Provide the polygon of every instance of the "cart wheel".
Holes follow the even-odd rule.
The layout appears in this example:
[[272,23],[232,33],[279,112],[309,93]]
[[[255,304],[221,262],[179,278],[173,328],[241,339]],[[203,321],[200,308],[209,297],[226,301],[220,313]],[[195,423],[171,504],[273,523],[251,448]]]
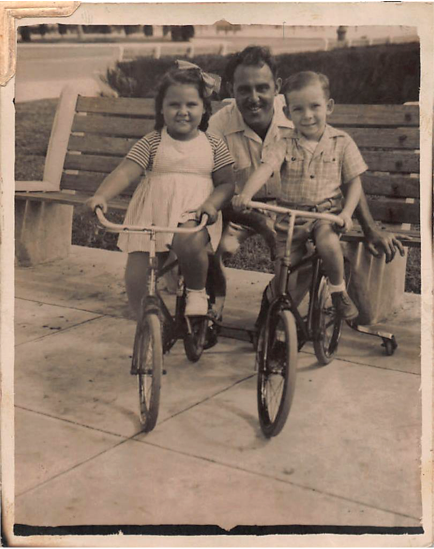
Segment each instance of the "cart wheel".
[[396,348],[397,348],[397,344],[395,339],[393,335],[392,339],[385,338],[381,338],[383,339],[383,345],[385,348],[386,354],[387,356],[391,356],[393,355]]

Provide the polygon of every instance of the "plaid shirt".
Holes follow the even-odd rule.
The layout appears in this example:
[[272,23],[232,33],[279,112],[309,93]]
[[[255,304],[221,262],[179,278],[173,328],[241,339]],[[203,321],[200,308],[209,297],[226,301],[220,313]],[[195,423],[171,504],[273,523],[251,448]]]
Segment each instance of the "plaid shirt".
[[[285,104],[284,96],[280,95],[275,98],[274,105],[274,115],[264,141],[245,123],[239,110],[233,100],[210,118],[208,132],[224,140],[235,162],[236,194],[240,193],[249,177],[259,166],[266,150],[275,148],[282,137],[293,131],[293,123],[286,118],[282,109]],[[280,178],[279,169],[276,172],[255,196],[255,198],[277,198],[280,194]]]
[[314,206],[330,198],[342,197],[341,185],[346,183],[365,172],[368,168],[357,146],[349,135],[326,124],[325,130],[313,153],[303,146],[304,138],[294,129],[291,135],[287,134],[274,148],[268,148],[263,154],[263,162],[271,166],[275,172],[280,170],[281,180],[281,201],[299,205]]

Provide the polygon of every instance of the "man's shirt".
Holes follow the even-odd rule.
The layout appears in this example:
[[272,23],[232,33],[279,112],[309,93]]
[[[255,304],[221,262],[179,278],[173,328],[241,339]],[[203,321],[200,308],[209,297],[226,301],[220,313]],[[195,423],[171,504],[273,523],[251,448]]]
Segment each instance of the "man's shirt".
[[[274,115],[264,141],[244,122],[234,100],[211,117],[209,123],[208,132],[222,138],[226,143],[231,154],[235,161],[236,193],[240,193],[250,175],[260,166],[263,155],[269,148],[273,149],[277,144],[293,127],[292,122],[287,119],[282,110],[285,103],[284,96],[276,96],[274,103]],[[253,198],[277,198],[280,194],[280,178],[279,169]]]

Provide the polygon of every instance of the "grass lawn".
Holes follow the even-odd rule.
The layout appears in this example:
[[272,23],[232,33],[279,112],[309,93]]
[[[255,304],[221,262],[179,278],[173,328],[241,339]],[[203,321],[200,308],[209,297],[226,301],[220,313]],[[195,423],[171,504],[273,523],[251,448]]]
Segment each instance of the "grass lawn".
[[[16,180],[41,180],[43,175],[44,162],[55,111],[57,100],[43,100],[16,104]],[[105,233],[99,229],[94,221],[77,208],[74,214],[72,240],[73,244],[112,250],[116,249],[117,235]],[[268,250],[261,237],[257,236],[246,241],[240,250],[227,265],[233,267],[248,270],[267,272],[272,272],[272,267],[268,255]],[[408,255],[406,282],[406,292],[421,293],[421,269],[420,248],[410,248]],[[120,214],[112,216],[114,221],[119,221],[124,217]]]

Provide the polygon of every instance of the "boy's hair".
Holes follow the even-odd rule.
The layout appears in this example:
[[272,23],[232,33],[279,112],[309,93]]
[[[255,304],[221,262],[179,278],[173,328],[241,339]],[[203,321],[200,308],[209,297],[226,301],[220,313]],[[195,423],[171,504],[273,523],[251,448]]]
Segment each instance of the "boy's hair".
[[277,77],[277,65],[275,60],[271,54],[269,48],[261,46],[249,46],[242,51],[235,53],[231,56],[226,66],[224,76],[224,82],[232,84],[234,79],[234,74],[238,65],[259,66],[268,65],[272,73],[275,81]]
[[198,130],[207,131],[209,119],[212,113],[211,101],[210,97],[205,97],[205,86],[200,69],[172,69],[164,74],[160,82],[155,100],[155,130],[161,130],[164,126],[164,118],[162,112],[162,107],[164,98],[168,89],[172,85],[190,85],[196,88],[200,97],[203,102],[205,111],[203,115]]
[[328,77],[324,74],[311,71],[302,71],[293,75],[286,79],[282,87],[281,93],[286,95],[293,91],[297,91],[314,84],[319,84],[323,90],[326,100],[330,99],[330,85]]

